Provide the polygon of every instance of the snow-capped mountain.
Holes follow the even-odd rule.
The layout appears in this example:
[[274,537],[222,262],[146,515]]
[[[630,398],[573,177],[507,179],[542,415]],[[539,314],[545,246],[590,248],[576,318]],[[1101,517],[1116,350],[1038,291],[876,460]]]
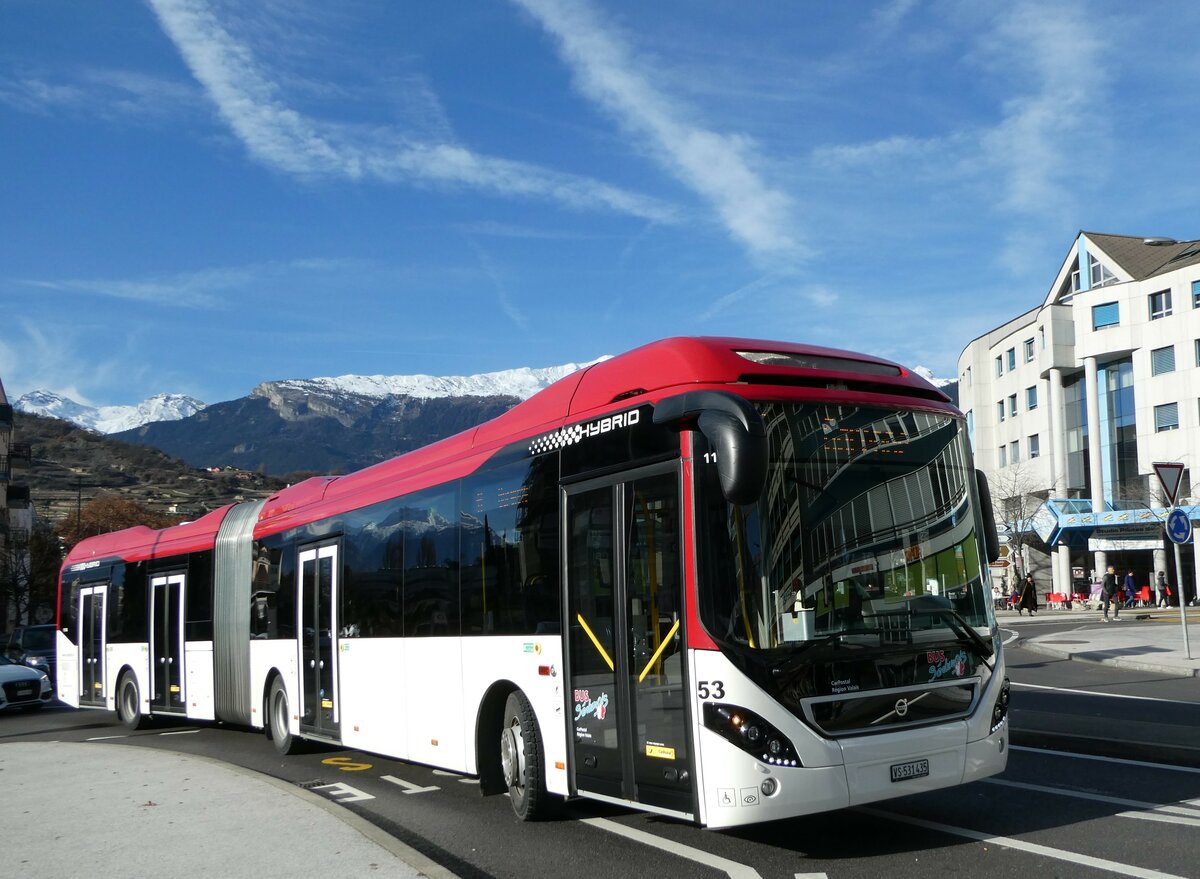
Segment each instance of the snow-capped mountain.
[[206,404],[190,396],[164,393],[155,395],[135,405],[93,406],[79,403],[67,397],[46,390],[38,390],[25,394],[16,400],[14,406],[17,410],[67,420],[87,429],[106,434],[123,431],[152,422],[180,420],[204,409]]
[[255,395],[262,395],[262,389],[269,387],[279,392],[306,393],[324,397],[346,395],[374,398],[404,396],[422,399],[453,397],[488,397],[507,396],[526,399],[571,373],[610,358],[605,356],[588,363],[572,363],[546,368],[520,368],[466,376],[399,375],[392,376],[378,375],[368,376],[348,375],[267,382],[255,389]]
[[954,383],[956,379],[948,379],[935,377],[934,373],[929,369],[923,366],[915,366],[911,371],[928,381],[936,387],[942,388],[947,385]]

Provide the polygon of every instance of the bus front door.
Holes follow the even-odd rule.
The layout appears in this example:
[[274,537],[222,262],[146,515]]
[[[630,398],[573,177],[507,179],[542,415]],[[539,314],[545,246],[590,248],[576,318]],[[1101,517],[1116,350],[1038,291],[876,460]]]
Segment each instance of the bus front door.
[[151,706],[153,712],[186,713],[186,704],[184,690],[184,584],[185,578],[183,574],[155,576],[151,580],[151,625],[150,640],[151,672]]
[[336,640],[337,630],[338,544],[326,544],[320,546],[301,549],[298,559],[297,631],[299,642],[300,676],[300,731],[321,737],[336,739],[339,735],[338,678]]
[[677,469],[657,469],[618,482],[590,483],[569,490],[566,500],[566,549],[568,589],[570,697],[573,783],[577,792],[637,803],[685,815],[695,814],[682,622],[683,598],[680,548],[680,493]]
[[79,621],[80,691],[80,705],[105,707],[106,694],[105,690],[106,598],[107,584],[80,588],[79,596]]

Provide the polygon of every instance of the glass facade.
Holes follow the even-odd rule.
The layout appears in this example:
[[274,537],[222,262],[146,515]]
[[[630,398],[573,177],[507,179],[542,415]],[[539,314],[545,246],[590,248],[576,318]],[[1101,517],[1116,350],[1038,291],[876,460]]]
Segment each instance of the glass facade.
[[[1105,364],[1098,369],[1099,399],[1099,445],[1103,478],[1103,497],[1107,503],[1128,499],[1138,499],[1144,494],[1144,480],[1138,476],[1136,422],[1132,359],[1127,358]],[[1067,457],[1067,487],[1069,496],[1091,497],[1090,456],[1088,445],[1090,429],[1087,419],[1085,378],[1082,373],[1064,380],[1064,420]]]

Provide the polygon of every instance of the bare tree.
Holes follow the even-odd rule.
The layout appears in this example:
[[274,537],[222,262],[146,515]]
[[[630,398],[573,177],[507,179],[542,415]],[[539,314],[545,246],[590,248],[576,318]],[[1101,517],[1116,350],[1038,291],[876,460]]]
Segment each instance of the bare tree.
[[998,526],[1008,537],[1010,563],[1014,565],[1016,574],[1021,576],[1032,571],[1024,569],[1028,559],[1027,547],[1040,545],[1040,541],[1033,529],[1033,518],[1043,502],[1049,498],[1053,487],[1041,481],[1036,469],[1023,461],[1009,465],[988,478],[994,500],[994,510]]
[[[43,520],[35,519],[31,530],[11,531],[0,553],[0,609],[7,610],[15,624],[41,621],[33,618],[37,610],[48,611],[54,609],[58,573],[62,558],[61,543],[53,528]],[[0,622],[4,622],[2,613]]]

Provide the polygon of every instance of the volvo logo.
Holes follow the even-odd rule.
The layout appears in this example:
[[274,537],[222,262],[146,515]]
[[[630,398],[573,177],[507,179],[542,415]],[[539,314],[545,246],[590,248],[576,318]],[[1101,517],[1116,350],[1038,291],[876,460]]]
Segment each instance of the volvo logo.
[[909,707],[909,703],[907,699],[902,697],[896,701],[894,708],[896,715],[902,718],[906,716]]

